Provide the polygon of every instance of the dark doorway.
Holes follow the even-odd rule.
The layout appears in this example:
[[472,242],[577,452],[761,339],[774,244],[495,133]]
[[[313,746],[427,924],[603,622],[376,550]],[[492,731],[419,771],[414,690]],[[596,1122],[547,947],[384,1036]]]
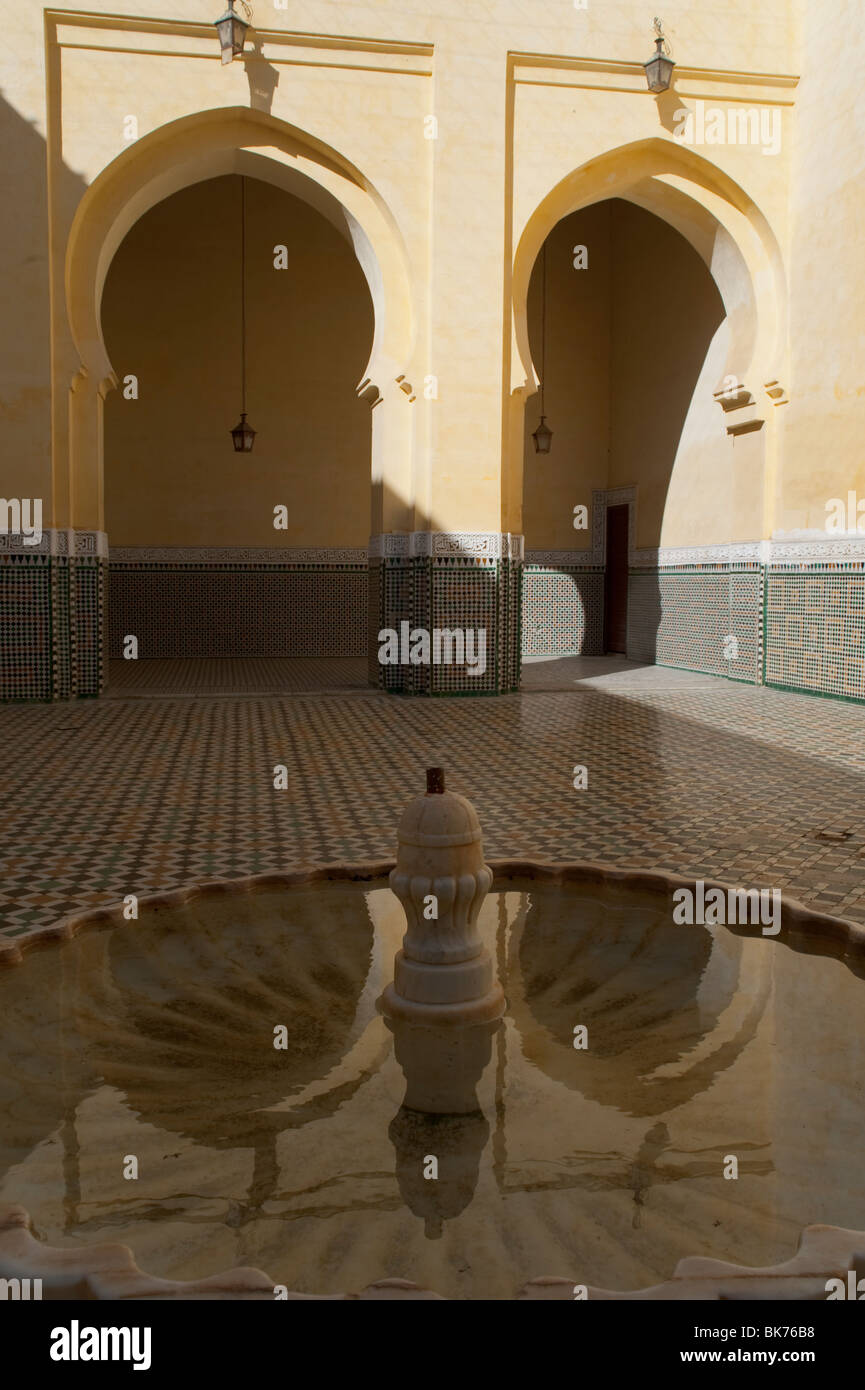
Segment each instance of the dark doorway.
[[625,655],[627,644],[628,554],[628,526],[629,508],[626,504],[606,508],[606,560],[604,622],[605,629],[604,648],[607,653]]

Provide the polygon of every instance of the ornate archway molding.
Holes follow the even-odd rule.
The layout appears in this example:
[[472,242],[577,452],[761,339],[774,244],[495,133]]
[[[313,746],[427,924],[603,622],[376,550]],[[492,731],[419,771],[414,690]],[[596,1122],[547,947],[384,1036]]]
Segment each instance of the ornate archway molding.
[[694,151],[673,140],[655,137],[621,146],[588,161],[556,184],[535,208],[517,241],[512,278],[512,317],[511,392],[526,400],[540,385],[529,345],[527,305],[530,274],[545,239],[559,220],[593,203],[617,197],[630,201],[665,220],[690,242],[713,276],[724,303],[730,327],[730,347],[715,397],[729,417],[728,433],[758,428],[771,407],[785,402],[787,311],[786,281],[780,247],[768,221],[752,199],[731,177]]
[[408,259],[399,229],[383,198],[355,165],[317,138],[263,111],[243,106],[202,111],[174,120],[142,137],[108,164],[84,192],[72,218],[66,246],[62,289],[66,312],[56,343],[52,370],[55,401],[67,405],[56,411],[53,466],[54,512],[64,533],[75,537],[67,546],[69,575],[51,575],[51,669],[49,694],[54,698],[98,694],[105,684],[104,581],[108,550],[104,509],[103,402],[119,380],[102,335],[101,296],[112,258],[133,224],[153,206],[192,184],[228,174],[241,174],[271,183],[308,203],[326,218],[353,249],[367,282],[374,309],[374,333],[370,356],[357,387],[358,395],[374,407],[370,475],[373,500],[391,478],[402,479],[411,447],[412,415],[404,384],[412,369],[416,325]]

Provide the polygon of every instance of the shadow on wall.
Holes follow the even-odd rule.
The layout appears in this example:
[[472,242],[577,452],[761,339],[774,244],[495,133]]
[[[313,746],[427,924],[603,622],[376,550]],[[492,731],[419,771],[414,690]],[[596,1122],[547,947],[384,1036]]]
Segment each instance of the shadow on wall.
[[[36,461],[46,517],[50,510],[51,488],[50,468],[51,446],[50,304],[46,148],[45,138],[0,95],[0,144],[3,150],[5,196],[0,207],[0,234],[3,250],[0,272],[5,325],[11,329],[0,337],[0,480],[3,496],[20,495],[24,482],[32,490],[35,481],[31,461]],[[86,190],[86,183],[62,163],[56,170],[55,202],[75,206]],[[26,306],[26,312],[14,313],[15,305]]]
[[279,70],[264,58],[260,35],[255,32],[249,36],[249,48],[244,50],[243,65],[249,85],[250,107],[267,113],[271,113],[274,95],[280,79]]
[[[5,196],[0,207],[0,299],[5,309],[0,344],[0,497],[41,501],[43,530],[56,523],[52,510],[51,338],[46,141],[41,134],[0,96],[0,145],[3,151]],[[20,538],[4,532],[0,532],[0,611],[4,615],[0,643],[0,699],[47,699],[69,695],[74,674],[89,694],[98,686],[97,606],[92,602],[95,568],[75,567],[70,584],[69,559],[50,555],[46,536],[42,546],[24,549]],[[74,206],[84,194],[87,184],[60,161],[53,168],[55,200]],[[78,671],[73,673],[68,634],[78,598],[76,620]]]
[[[523,652],[527,655],[626,653],[630,658],[755,679],[761,594],[759,575],[703,570],[660,570],[649,552],[659,549],[666,513],[692,545],[716,540],[732,513],[733,487],[729,443],[714,394],[723,370],[728,335],[723,301],[708,268],[687,240],[660,218],[624,200],[612,198],[563,218],[549,235],[535,265],[529,291],[529,329],[533,360],[545,372],[544,411],[554,435],[550,455],[535,454],[531,435],[538,422],[539,400],[530,400],[526,410],[524,458],[524,524],[526,551]],[[631,508],[629,544],[611,509],[618,505]],[[725,657],[725,637],[736,633],[741,655],[733,662]],[[587,509],[589,530],[574,530],[574,509],[580,504]],[[592,516],[595,493],[602,513]]]

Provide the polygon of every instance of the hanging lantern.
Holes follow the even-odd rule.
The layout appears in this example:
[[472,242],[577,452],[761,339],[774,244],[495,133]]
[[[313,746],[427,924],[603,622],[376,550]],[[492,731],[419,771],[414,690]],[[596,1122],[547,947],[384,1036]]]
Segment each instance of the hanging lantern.
[[667,56],[669,52],[669,46],[662,32],[662,22],[656,17],[654,21],[656,36],[655,40],[656,52],[644,65],[647,81],[649,92],[660,93],[669,89],[675,62]]
[[545,362],[546,354],[546,240],[542,252],[541,356],[540,405],[540,423],[532,435],[535,452],[539,454],[549,454],[551,448],[552,432],[547,425],[544,410],[544,389],[546,378]]
[[235,452],[252,452],[256,431],[247,423],[246,408],[246,328],[245,237],[245,178],[241,176],[240,240],[241,244],[240,271],[240,291],[241,313],[240,332],[241,344],[241,414],[239,423],[230,431]]
[[235,452],[252,452],[256,432],[247,422],[246,412],[242,412],[239,423],[230,431],[233,440],[233,444]]
[[550,451],[552,436],[552,432],[546,424],[544,416],[541,416],[540,422],[537,428],[532,435],[534,443],[535,452],[541,454],[548,454]]
[[228,9],[213,23],[217,30],[221,51],[221,61],[223,65],[230,63],[234,58],[242,55],[246,33],[249,26],[248,22],[235,13],[234,8],[235,0],[228,0]]

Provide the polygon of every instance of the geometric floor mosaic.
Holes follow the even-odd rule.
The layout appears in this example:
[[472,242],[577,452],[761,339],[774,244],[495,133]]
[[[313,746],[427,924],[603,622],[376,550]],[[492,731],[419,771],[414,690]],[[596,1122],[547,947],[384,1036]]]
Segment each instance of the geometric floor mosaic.
[[[229,877],[332,861],[393,857],[397,819],[409,798],[424,787],[424,768],[441,763],[450,788],[467,794],[478,808],[488,858],[587,859],[726,880],[744,887],[778,888],[818,909],[865,922],[865,707],[616,660],[579,658],[566,662],[527,664],[521,693],[486,699],[400,699],[354,684],[352,671],[318,671],[334,693],[308,690],[309,668],[271,693],[250,693],[239,672],[223,671],[221,689],[123,687],[113,671],[110,698],[51,705],[0,706],[4,791],[0,809],[0,936],[17,937],[79,908],[214,876]],[[571,771],[577,763],[588,766],[589,789],[574,791]],[[273,768],[286,765],[288,789],[273,790]]]
[[116,659],[109,661],[107,698],[157,695],[289,693],[338,689],[358,689],[367,687],[367,657],[357,658],[319,657],[297,658],[267,657],[215,658],[139,659],[135,661]]

